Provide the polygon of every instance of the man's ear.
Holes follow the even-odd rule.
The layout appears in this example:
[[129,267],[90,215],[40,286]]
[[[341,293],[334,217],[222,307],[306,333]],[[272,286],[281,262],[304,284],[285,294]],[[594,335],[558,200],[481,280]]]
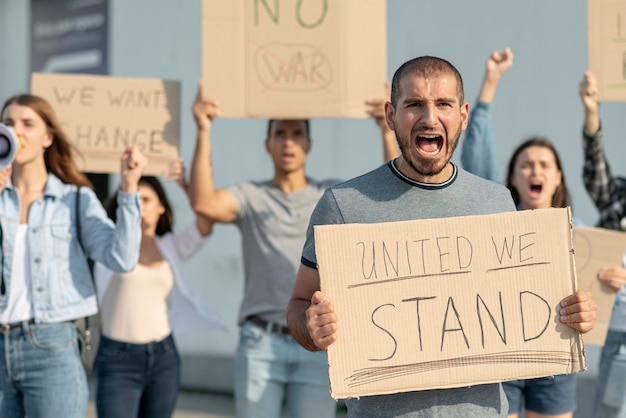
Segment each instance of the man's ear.
[[390,102],[386,102],[385,105],[385,114],[386,122],[389,128],[393,131],[395,130],[394,119],[395,113],[395,109],[392,103]]
[[460,109],[462,121],[462,131],[465,131],[467,127],[468,122],[469,110],[469,106],[468,102],[466,102],[461,105]]

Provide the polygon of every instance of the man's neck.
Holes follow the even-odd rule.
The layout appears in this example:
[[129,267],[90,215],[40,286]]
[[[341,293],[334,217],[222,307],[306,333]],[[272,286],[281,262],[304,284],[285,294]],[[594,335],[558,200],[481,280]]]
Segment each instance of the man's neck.
[[284,193],[289,193],[298,191],[305,188],[308,183],[304,170],[299,170],[294,172],[286,173],[275,173],[273,180],[273,184]]

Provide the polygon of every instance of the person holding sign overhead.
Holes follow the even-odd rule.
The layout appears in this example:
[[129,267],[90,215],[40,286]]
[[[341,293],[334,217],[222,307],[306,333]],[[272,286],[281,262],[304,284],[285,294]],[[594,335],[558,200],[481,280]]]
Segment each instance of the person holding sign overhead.
[[[279,417],[284,396],[291,417],[323,418],[335,416],[336,404],[329,395],[326,353],[310,353],[302,349],[292,337],[286,325],[285,313],[295,278],[301,248],[304,242],[307,221],[315,204],[325,189],[338,180],[317,181],[306,176],[305,163],[311,144],[308,120],[269,120],[265,146],[274,166],[274,178],[264,181],[241,182],[226,189],[215,189],[211,161],[211,146],[210,131],[214,118],[219,115],[217,101],[206,98],[200,83],[193,109],[197,130],[196,146],[191,173],[190,189],[194,210],[215,222],[235,224],[241,230],[246,283],[244,298],[240,308],[240,339],[235,358],[235,385],[236,413],[238,417]],[[382,100],[369,101],[369,112],[383,130],[386,159],[397,155],[397,148],[384,124]]]
[[[161,182],[154,176],[141,176],[139,183],[142,204],[141,211],[142,232],[139,262],[134,270],[126,273],[116,273],[100,263],[95,264],[94,273],[101,312],[101,339],[96,362],[97,387],[96,405],[99,418],[135,417],[170,418],[174,412],[180,386],[180,360],[172,332],[202,327],[213,328],[225,328],[217,316],[196,299],[184,281],[183,263],[201,250],[213,227],[212,221],[198,215],[192,223],[178,233],[173,232],[174,215]],[[186,194],[187,188],[182,160],[178,159],[168,166],[168,178],[175,180]],[[115,221],[118,200],[114,197],[105,203],[109,216]]]
[[[599,113],[599,99],[598,84],[595,74],[590,71],[586,71],[579,85],[579,93],[584,109],[583,141],[585,154],[583,177],[587,191],[600,213],[598,227],[626,231],[626,178],[613,176],[603,150],[602,134]],[[609,324],[609,328],[602,351],[596,388],[596,398],[594,406],[594,417],[626,417],[626,343],[626,270],[621,266],[607,266],[598,273],[598,279],[617,292],[616,298]],[[626,253],[622,264],[626,266]]]
[[[134,268],[138,258],[140,239],[140,208],[138,181],[148,160],[132,145],[124,151],[121,158],[121,181],[118,199],[117,223],[112,223],[84,175],[79,172],[72,158],[72,147],[51,106],[41,97],[25,94],[9,98],[1,108],[1,122],[13,128],[24,144],[12,164],[0,175],[0,224],[1,230],[0,261],[0,410],[4,418],[84,418],[88,401],[88,387],[85,372],[78,353],[75,319],[95,314],[98,308],[92,280],[86,257],[91,258],[116,271],[128,271]],[[82,225],[80,241],[77,235],[77,221]],[[80,213],[75,213],[78,199],[80,200]]]
[[[535,209],[555,207],[562,208],[570,206],[570,197],[566,184],[560,157],[554,145],[547,138],[533,137],[521,143],[514,151],[508,165],[506,183],[519,210]],[[493,181],[498,181],[495,139],[491,120],[490,109],[499,80],[513,65],[513,52],[507,48],[501,51],[494,51],[487,59],[485,73],[476,104],[470,115],[466,135],[463,142],[461,159],[463,168],[471,173]],[[503,382],[503,387],[509,403],[509,418],[517,418],[524,409],[527,418],[551,417],[570,418],[576,408],[576,373]],[[573,218],[573,225],[583,225],[577,218]]]
[[[314,352],[326,349],[341,337],[341,320],[335,313],[332,300],[320,290],[320,276],[317,270],[314,225],[385,222],[506,212],[516,210],[509,191],[499,184],[471,175],[450,161],[461,134],[467,125],[469,106],[464,100],[462,77],[455,67],[447,61],[437,57],[423,56],[407,61],[394,74],[390,101],[385,104],[387,124],[394,131],[402,156],[368,173],[327,189],[312,214],[296,282],[287,312],[289,329],[302,346]],[[456,416],[469,417],[506,416],[508,409],[506,397],[499,383],[449,389],[416,391],[346,399],[349,417],[375,416],[380,417]],[[589,292],[579,291],[560,301],[560,321],[581,333],[593,328],[597,308]]]

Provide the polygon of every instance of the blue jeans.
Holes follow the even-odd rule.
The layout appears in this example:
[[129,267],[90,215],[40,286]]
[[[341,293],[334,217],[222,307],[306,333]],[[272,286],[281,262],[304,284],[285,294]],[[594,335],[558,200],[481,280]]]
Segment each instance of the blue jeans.
[[0,415],[4,418],[56,418],[60,417],[75,418],[85,418],[88,400],[88,389],[86,376],[79,356],[76,341],[76,330],[72,322],[49,324],[25,324],[21,327],[14,328],[5,333],[0,333]]
[[282,402],[285,396],[290,418],[334,418],[336,413],[336,403],[330,396],[327,356],[325,351],[310,352],[301,347],[291,336],[274,334],[249,322],[245,322],[240,329],[240,339],[235,358],[235,385],[236,415],[240,418],[277,418],[281,416]]
[[116,341],[102,336],[95,363],[95,368],[97,379],[96,404],[98,418],[142,417],[159,418],[169,418],[173,414],[178,396],[180,383],[180,360],[172,335],[160,341],[146,344],[133,344]]
[[595,418],[626,418],[626,332],[613,331],[609,330],[602,351],[599,370],[596,387],[596,398],[593,416]]

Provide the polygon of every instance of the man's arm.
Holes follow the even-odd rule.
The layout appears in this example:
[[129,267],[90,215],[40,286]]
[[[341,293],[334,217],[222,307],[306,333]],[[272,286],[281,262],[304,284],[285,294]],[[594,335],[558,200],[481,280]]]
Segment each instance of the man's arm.
[[390,91],[389,84],[386,82],[385,87],[386,98],[377,98],[366,100],[367,113],[374,121],[380,130],[383,143],[383,163],[396,158],[399,156],[399,152],[394,132],[387,125],[385,114],[385,103],[390,100]]
[[495,138],[489,107],[493,100],[501,76],[509,70],[513,63],[513,52],[508,48],[502,51],[495,51],[487,59],[485,71],[478,97],[476,106],[472,109],[462,146],[461,162],[464,169],[476,175],[494,181],[499,181],[498,167],[496,155]]
[[[163,176],[167,181],[172,181],[176,182],[185,194],[191,203],[189,185],[186,180],[185,167],[182,158],[179,157],[168,164]],[[196,223],[198,230],[203,237],[210,235],[213,229],[213,222],[202,214],[195,211]]]
[[204,97],[202,82],[200,81],[197,94],[192,109],[197,130],[196,137],[196,145],[192,163],[189,187],[189,194],[192,206],[195,212],[215,222],[226,223],[232,222],[235,218],[237,209],[237,202],[231,192],[225,189],[215,189],[211,157],[211,143],[210,132],[213,119],[219,115],[218,104],[215,100]]
[[291,299],[287,308],[287,322],[292,334],[301,346],[310,351],[324,350],[337,339],[337,319],[331,302],[320,290],[320,279],[318,270],[306,266],[300,265]]

